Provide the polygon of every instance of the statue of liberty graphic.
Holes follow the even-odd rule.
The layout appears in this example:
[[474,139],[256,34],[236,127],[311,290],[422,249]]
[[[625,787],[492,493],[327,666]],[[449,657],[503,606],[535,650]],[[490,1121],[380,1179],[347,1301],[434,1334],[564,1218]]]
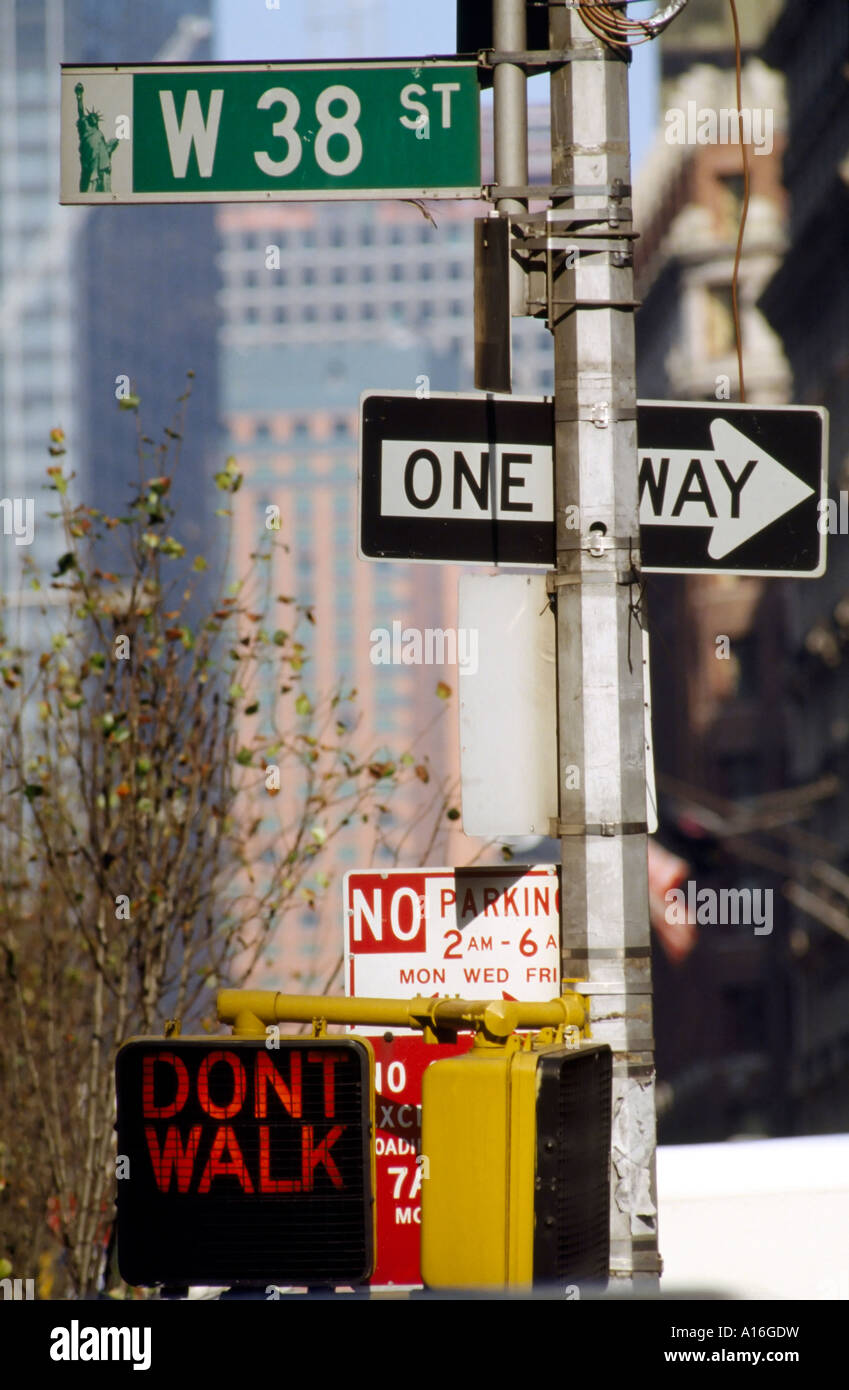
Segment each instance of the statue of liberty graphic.
[[75,87],[78,114],[77,125],[79,140],[80,178],[79,189],[81,193],[111,191],[111,167],[112,155],[119,142],[117,138],[107,142],[99,126],[103,115],[92,108],[86,111],[83,103],[84,87],[79,81]]

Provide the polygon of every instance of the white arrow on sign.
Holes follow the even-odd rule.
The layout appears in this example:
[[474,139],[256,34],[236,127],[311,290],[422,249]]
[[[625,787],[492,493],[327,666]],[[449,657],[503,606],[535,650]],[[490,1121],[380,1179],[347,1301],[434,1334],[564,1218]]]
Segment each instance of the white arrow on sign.
[[698,453],[691,450],[639,449],[640,525],[687,526],[706,526],[714,528],[707,550],[711,559],[721,559],[801,503],[815,491],[724,419],[716,419],[709,425],[714,451]]

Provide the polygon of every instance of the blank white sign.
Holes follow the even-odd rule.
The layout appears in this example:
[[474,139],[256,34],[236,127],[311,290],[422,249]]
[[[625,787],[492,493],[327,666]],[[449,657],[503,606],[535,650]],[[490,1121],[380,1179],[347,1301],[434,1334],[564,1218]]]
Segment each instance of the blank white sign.
[[498,575],[461,575],[459,583],[459,626],[477,632],[478,671],[464,673],[459,681],[462,803],[464,833],[483,837],[549,835],[549,819],[557,814],[555,623],[546,592],[544,575]]
[[[547,599],[545,575],[461,575],[459,583],[458,627],[466,630],[466,650],[478,650],[477,666],[464,671],[460,679],[460,721],[462,820],[465,834],[487,838],[550,835],[550,823],[558,815],[556,707],[555,618]],[[652,749],[648,649],[648,634],[643,632],[647,790],[647,820],[650,834],[658,830]]]

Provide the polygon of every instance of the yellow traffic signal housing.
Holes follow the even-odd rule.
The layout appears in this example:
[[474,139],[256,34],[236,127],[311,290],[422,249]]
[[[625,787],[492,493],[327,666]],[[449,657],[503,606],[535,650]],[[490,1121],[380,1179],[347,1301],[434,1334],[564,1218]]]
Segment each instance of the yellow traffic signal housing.
[[433,1063],[424,1074],[422,1151],[427,1160],[427,1178],[422,1187],[422,1275],[429,1287],[459,1288],[606,1283],[608,1277],[612,1053],[605,1044],[572,1048],[509,1038],[503,1046],[479,1038],[467,1054]]

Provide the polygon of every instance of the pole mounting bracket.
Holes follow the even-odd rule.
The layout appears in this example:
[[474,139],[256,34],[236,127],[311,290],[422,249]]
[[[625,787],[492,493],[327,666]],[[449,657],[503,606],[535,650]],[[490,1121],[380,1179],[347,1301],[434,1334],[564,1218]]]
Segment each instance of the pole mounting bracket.
[[[631,194],[631,185],[616,179],[611,184],[573,185],[569,184],[501,185],[496,183],[483,185],[485,197],[491,200],[506,198],[559,199],[600,195],[614,202],[620,202]],[[570,217],[587,221],[585,214],[593,209],[553,209],[552,212],[561,212]],[[598,215],[588,220],[603,220],[609,209],[597,210]],[[523,222],[527,220],[527,214],[511,214]]]
[[575,411],[558,410],[555,405],[555,423],[568,422],[580,422],[591,423],[600,428],[604,427],[608,424],[623,421],[635,421],[638,417],[637,408],[627,408],[623,409],[611,408],[608,402],[600,402],[595,405],[584,408],[579,408]]
[[[577,585],[597,586],[608,585],[613,581],[617,587],[631,587],[640,582],[640,571],[633,565],[627,570],[617,571],[614,578],[613,574],[606,570],[592,572],[580,571],[576,573],[561,573],[554,571],[546,571],[546,591],[551,596],[556,596],[557,590],[562,587]],[[561,550],[576,552],[590,552],[589,545],[582,544],[574,547],[560,547]],[[632,546],[634,542],[627,542],[619,541],[619,548],[623,550]],[[613,546],[607,546],[605,550],[611,550]]]
[[485,68],[494,68],[500,65],[510,65],[528,69],[543,70],[554,67],[560,67],[567,63],[581,61],[604,61],[604,55],[594,48],[501,51],[487,48],[478,52],[478,66]]
[[558,819],[552,818],[549,823],[549,833],[552,838],[564,838],[570,836],[591,836],[614,837],[618,835],[648,834],[648,826],[646,821],[625,822],[575,823],[562,822]]

